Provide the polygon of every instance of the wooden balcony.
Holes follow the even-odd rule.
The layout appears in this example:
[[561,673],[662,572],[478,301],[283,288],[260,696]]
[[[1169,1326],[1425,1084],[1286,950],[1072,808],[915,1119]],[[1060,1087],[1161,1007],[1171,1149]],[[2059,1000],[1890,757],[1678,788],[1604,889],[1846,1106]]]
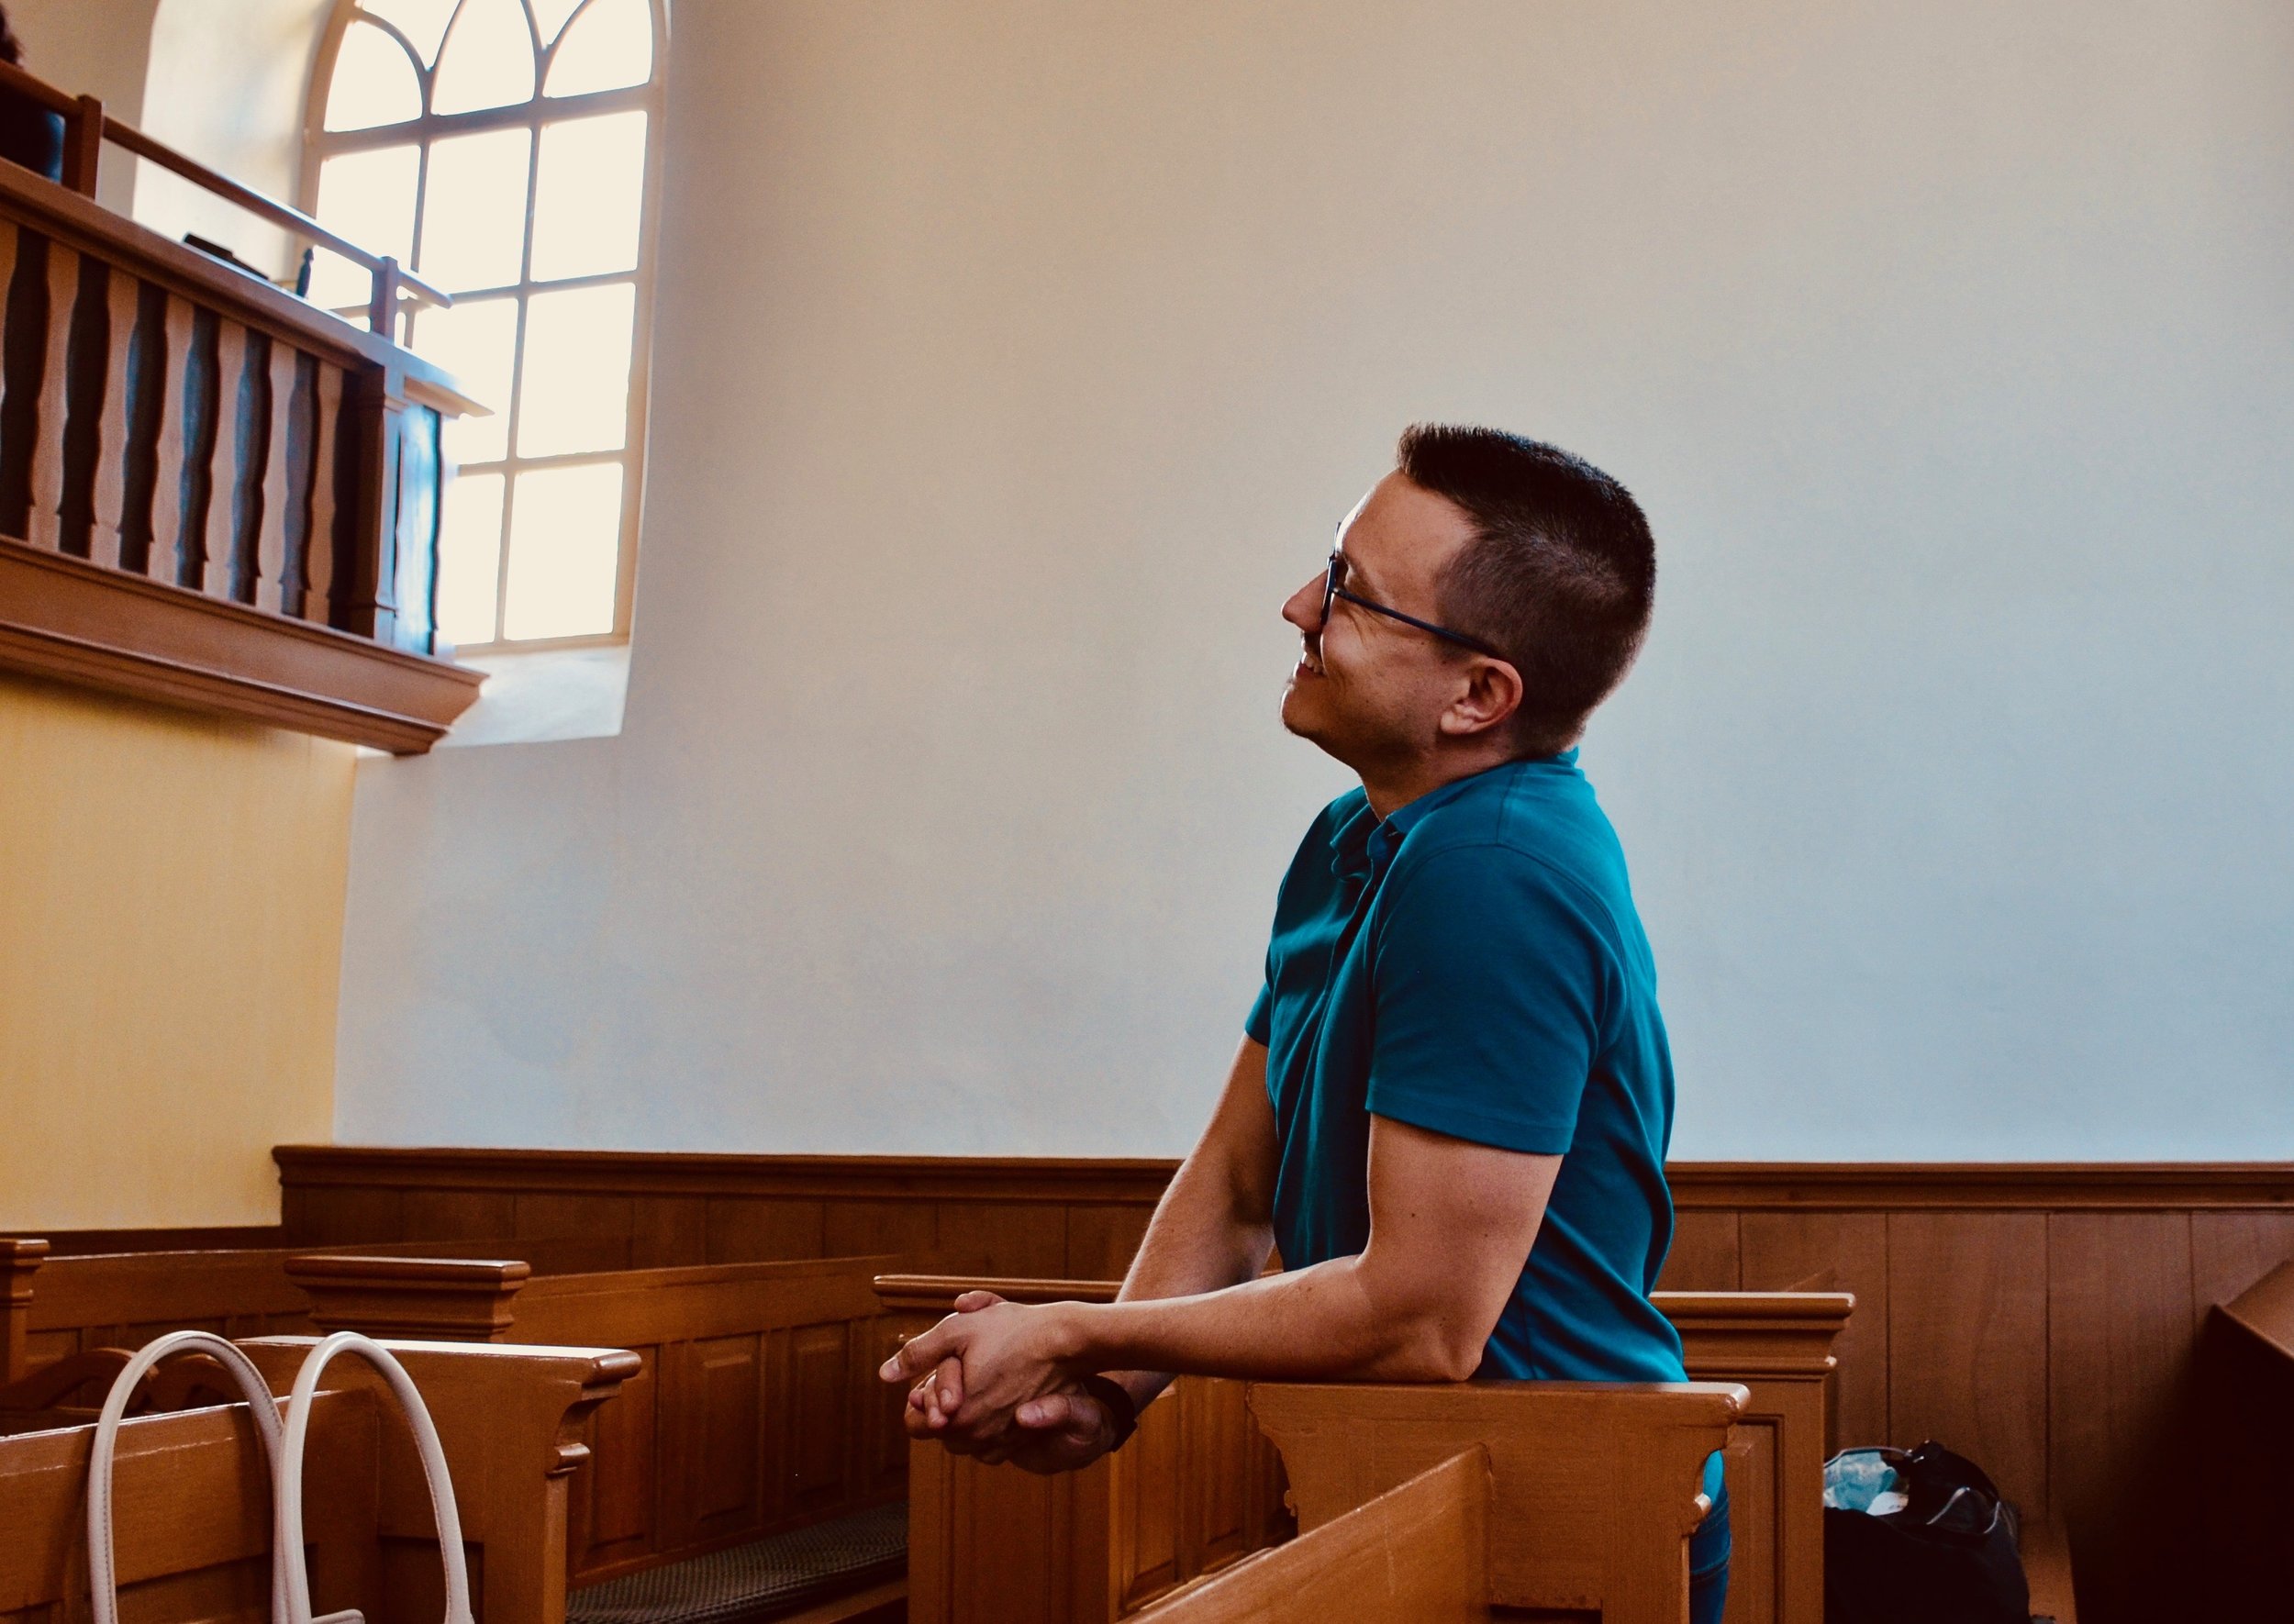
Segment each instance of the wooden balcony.
[[443,301],[388,260],[373,255],[103,115],[101,107],[0,64],[0,81],[53,107],[68,120],[66,185],[0,161],[0,668],[408,753],[428,750],[475,698],[482,677],[438,657],[433,617],[444,418],[483,409],[435,366],[262,280],[102,208],[92,199],[101,141],[112,141],[371,268],[378,329],[388,334],[402,291]]

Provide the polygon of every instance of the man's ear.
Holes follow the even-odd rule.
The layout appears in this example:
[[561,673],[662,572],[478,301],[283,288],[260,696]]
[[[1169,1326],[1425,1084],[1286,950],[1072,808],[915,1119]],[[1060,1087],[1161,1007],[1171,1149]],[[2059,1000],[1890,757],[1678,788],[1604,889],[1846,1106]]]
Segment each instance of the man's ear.
[[1481,735],[1503,727],[1518,709],[1523,696],[1523,685],[1517,669],[1509,662],[1476,655],[1467,669],[1465,687],[1440,717],[1440,731],[1455,738]]

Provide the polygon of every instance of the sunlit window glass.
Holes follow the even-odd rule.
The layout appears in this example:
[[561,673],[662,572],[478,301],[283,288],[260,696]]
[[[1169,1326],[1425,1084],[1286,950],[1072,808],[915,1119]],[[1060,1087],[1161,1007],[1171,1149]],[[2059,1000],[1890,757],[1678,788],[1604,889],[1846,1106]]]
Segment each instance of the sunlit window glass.
[[534,217],[532,277],[540,281],[632,270],[638,261],[645,168],[648,115],[639,111],[550,124],[542,132]]
[[416,66],[402,45],[378,26],[362,24],[351,27],[344,36],[327,106],[326,128],[330,130],[359,129],[414,120],[422,113],[421,87]]
[[510,639],[528,640],[589,635],[611,629],[614,620],[623,470],[618,462],[529,472],[518,476],[510,528],[509,601],[507,606],[507,634]]
[[460,0],[361,0],[359,11],[392,25],[406,38],[426,67],[435,63],[440,44]]
[[459,646],[493,642],[496,619],[506,475],[496,473],[466,473],[449,483],[442,506],[438,595],[439,629],[447,640]]
[[[441,450],[457,473],[443,499],[434,607],[442,636],[463,650],[621,635],[641,451],[630,395],[644,354],[645,222],[661,95],[655,0],[336,0],[336,17],[306,124],[313,164],[306,204],[331,228],[454,296],[451,308],[411,302],[400,311],[398,336],[492,411],[446,424]],[[310,298],[362,327],[372,283],[365,268],[323,251],[316,258]]]
[[[316,213],[320,222],[349,240],[372,251],[410,261],[421,150],[413,144],[349,153],[326,159],[320,170]],[[371,277],[364,269],[329,252],[317,257],[311,297],[323,306],[365,305],[371,289]]]
[[509,285],[519,280],[525,237],[527,189],[533,132],[521,128],[440,139],[432,143],[424,198],[420,273],[450,293]]
[[444,114],[509,106],[529,100],[535,92],[535,62],[528,21],[521,0],[462,0],[440,52],[432,97],[432,111]]
[[509,407],[516,373],[518,302],[514,296],[490,299],[460,299],[448,309],[424,309],[416,317],[412,344],[418,352],[449,371],[476,400],[492,407],[491,416],[466,416],[448,423],[443,439],[445,456],[457,464],[500,462],[507,451]]
[[546,91],[551,97],[562,97],[645,83],[652,75],[652,26],[648,0],[590,0],[568,25],[553,50]]

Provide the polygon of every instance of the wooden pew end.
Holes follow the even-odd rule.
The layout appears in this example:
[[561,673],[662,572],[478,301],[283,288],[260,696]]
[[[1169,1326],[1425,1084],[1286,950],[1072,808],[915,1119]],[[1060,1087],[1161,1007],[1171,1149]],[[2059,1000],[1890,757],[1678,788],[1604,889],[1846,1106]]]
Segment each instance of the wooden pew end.
[[2030,1592],[2029,1607],[2034,1624],[2052,1619],[2053,1624],[2077,1624],[2071,1560],[2066,1532],[2061,1519],[2051,1518],[2043,1521],[2026,1524],[2020,1531],[2020,1548]]

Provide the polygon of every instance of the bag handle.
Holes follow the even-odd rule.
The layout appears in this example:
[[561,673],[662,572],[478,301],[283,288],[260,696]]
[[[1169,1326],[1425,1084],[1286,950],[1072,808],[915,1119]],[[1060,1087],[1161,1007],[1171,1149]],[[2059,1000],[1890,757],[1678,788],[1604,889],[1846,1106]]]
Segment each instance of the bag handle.
[[[336,1331],[315,1346],[297,1373],[288,1402],[283,1448],[276,1458],[274,1560],[283,1558],[284,1604],[273,1615],[286,1624],[360,1624],[360,1612],[351,1608],[314,1619],[311,1613],[306,1555],[303,1539],[302,1463],[313,1397],[323,1370],[339,1353],[353,1352],[381,1373],[413,1432],[431,1502],[440,1546],[446,1589],[444,1624],[473,1624],[466,1562],[452,1485],[439,1435],[418,1391],[401,1363],[380,1344],[356,1331]],[[99,1618],[96,1624],[117,1624],[114,1618]]]
[[[87,1498],[87,1523],[91,1602],[95,1624],[119,1624],[112,1496],[117,1434],[135,1390],[150,1369],[173,1354],[195,1351],[209,1354],[224,1366],[240,1389],[262,1445],[266,1469],[275,1476],[282,1456],[282,1432],[275,1396],[247,1354],[226,1339],[206,1331],[182,1330],[161,1336],[134,1354],[115,1378],[96,1423],[91,1451]],[[278,1620],[286,1617],[288,1590],[285,1554],[274,1538],[272,1569],[272,1618]],[[299,1567],[302,1552],[298,1544],[293,1552]]]

